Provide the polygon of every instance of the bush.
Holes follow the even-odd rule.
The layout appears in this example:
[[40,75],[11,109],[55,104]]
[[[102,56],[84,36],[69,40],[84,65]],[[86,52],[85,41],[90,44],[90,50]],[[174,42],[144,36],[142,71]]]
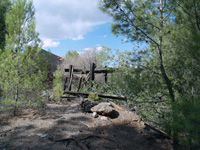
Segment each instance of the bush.
[[61,96],[62,96],[64,91],[63,88],[63,78],[64,72],[59,68],[61,67],[57,66],[57,70],[55,72],[55,79],[53,81],[53,95],[52,93],[53,99],[54,97],[56,101],[59,101]]
[[173,132],[177,133],[177,137],[176,137],[180,143],[180,144],[184,146],[184,149],[199,149],[200,147],[199,142],[200,144],[200,98],[198,98],[193,101],[186,99],[182,98],[179,102],[174,103],[172,107],[173,107],[173,114],[171,111],[168,115],[173,117],[169,118],[169,121],[165,122],[164,126],[166,131],[170,134],[173,134]]
[[90,91],[88,98],[89,100],[93,101],[97,101],[99,98],[98,94],[91,92]]

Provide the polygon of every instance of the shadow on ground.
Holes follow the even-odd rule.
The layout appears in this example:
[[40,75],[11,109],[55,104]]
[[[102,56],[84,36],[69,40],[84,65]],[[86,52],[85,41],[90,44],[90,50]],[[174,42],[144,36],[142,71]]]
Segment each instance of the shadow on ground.
[[[83,113],[78,103],[70,103],[64,106],[60,105],[51,105],[43,112],[39,115],[33,116],[29,118],[19,118],[12,122],[10,122],[9,127],[5,128],[6,124],[3,129],[7,129],[0,132],[2,136],[0,138],[0,150],[17,150],[15,149],[24,150],[81,150],[80,145],[84,146],[90,150],[112,150],[110,149],[119,150],[168,150],[172,149],[171,140],[167,139],[166,137],[162,136],[149,128],[142,128],[142,129],[137,126],[137,122],[134,124],[124,124],[123,122],[117,123],[113,123],[111,119],[116,119],[116,117],[106,120],[102,120],[98,118],[94,118],[89,114]],[[121,116],[118,112],[116,116]]]

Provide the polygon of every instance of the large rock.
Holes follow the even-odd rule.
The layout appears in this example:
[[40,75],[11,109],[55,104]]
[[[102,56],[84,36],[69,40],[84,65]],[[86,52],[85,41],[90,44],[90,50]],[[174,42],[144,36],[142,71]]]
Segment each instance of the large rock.
[[99,103],[99,104],[91,108],[91,111],[94,112],[95,112],[101,115],[109,116],[113,113],[114,109],[112,105],[109,103]]

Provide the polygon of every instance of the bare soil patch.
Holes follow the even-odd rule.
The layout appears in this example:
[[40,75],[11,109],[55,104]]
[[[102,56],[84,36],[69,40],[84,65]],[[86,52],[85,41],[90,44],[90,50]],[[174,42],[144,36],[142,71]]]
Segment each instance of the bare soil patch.
[[113,117],[109,118],[100,116],[100,117],[94,119],[90,113],[84,113],[80,105],[80,101],[77,99],[73,101],[68,101],[64,104],[61,105],[57,104],[49,104],[44,108],[36,110],[32,109],[27,109],[19,111],[19,115],[11,118],[5,121],[1,120],[0,125],[0,150],[67,150],[82,150],[86,148],[90,150],[112,150],[110,149],[119,150],[168,150],[172,149],[172,141],[164,136],[156,132],[144,124],[144,122],[140,121],[139,117],[133,113],[129,111],[121,109],[116,109],[117,117]]

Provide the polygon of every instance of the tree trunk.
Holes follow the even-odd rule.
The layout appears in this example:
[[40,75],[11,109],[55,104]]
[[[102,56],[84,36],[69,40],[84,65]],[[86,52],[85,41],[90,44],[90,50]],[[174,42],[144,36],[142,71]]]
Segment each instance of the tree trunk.
[[174,94],[171,82],[167,75],[163,64],[162,53],[162,45],[163,39],[162,35],[163,23],[163,0],[160,0],[160,34],[161,34],[159,38],[158,55],[159,53],[159,63],[161,72],[167,86],[172,102],[176,101],[175,100]]
[[[171,100],[172,117],[173,121],[172,119],[173,123],[175,121],[174,119],[175,115],[173,103],[175,102],[175,98],[173,89],[172,84],[169,78],[166,73],[165,68],[163,64],[162,53],[162,40],[163,42],[162,31],[164,22],[163,21],[163,0],[160,0],[160,31],[159,44],[158,48],[159,60],[160,69],[163,77],[167,86]],[[172,134],[173,138],[173,145],[174,149],[177,149],[178,142],[177,140],[177,136],[178,134],[174,129]]]
[[17,82],[15,83],[17,83],[16,87],[15,96],[15,102],[14,113],[14,117],[16,115],[16,111],[17,105],[19,94],[19,89],[18,85],[19,81],[19,67],[18,66],[19,62],[19,58],[17,55],[17,67],[16,65],[17,69],[16,78]]

